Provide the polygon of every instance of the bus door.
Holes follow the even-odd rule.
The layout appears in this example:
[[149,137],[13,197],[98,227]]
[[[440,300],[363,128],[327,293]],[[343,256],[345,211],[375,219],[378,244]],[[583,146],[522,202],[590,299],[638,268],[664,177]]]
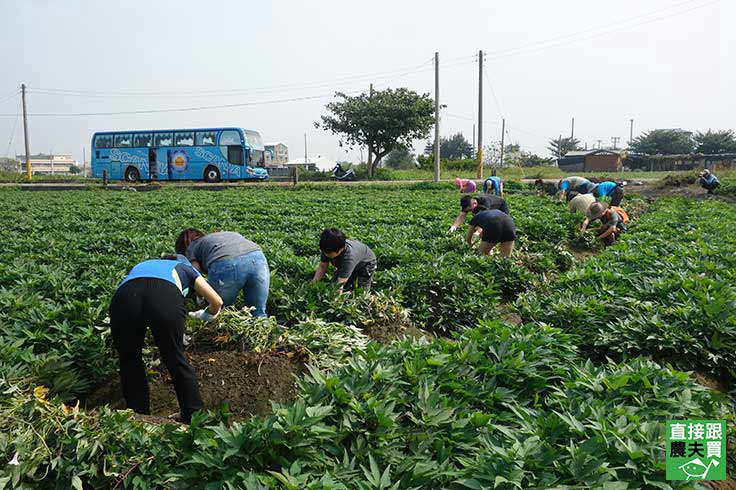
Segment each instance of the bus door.
[[156,157],[156,149],[152,148],[148,148],[148,167],[150,179],[153,181],[158,180],[157,166]]
[[169,173],[168,158],[168,154],[170,150],[163,148],[155,148],[155,165],[157,180],[170,180]]

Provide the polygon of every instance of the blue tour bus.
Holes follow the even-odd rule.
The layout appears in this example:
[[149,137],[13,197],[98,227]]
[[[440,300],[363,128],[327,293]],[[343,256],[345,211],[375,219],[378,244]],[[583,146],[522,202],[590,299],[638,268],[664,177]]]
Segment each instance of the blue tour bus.
[[265,149],[261,136],[257,131],[231,127],[218,128],[103,132],[94,133],[92,140],[91,165],[93,177],[102,178],[104,171],[110,180],[124,180],[129,182],[164,180],[204,180],[208,182],[218,182],[222,180],[267,179],[268,174],[265,168]]

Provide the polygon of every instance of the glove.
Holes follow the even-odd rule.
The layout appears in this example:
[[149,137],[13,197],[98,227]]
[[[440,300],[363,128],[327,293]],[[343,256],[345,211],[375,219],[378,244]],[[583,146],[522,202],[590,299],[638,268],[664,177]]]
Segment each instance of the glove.
[[205,309],[187,313],[192,318],[204,322],[208,322],[214,320],[220,313],[220,311],[213,315],[205,308]]
[[457,227],[454,225],[453,225],[449,228],[448,233],[452,233],[457,230]]

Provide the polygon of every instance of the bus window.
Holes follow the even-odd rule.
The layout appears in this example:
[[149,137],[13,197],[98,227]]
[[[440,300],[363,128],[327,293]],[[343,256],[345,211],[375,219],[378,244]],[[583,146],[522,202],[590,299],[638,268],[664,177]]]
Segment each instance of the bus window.
[[255,150],[255,149],[250,152],[249,164],[261,167],[265,165],[265,152],[262,150]]
[[243,165],[243,150],[242,146],[231,145],[227,147],[228,149],[228,163],[236,165]]
[[238,131],[230,130],[226,130],[221,133],[219,145],[223,146],[232,145],[241,145],[242,143],[240,135]]
[[135,134],[134,137],[133,146],[137,148],[150,147],[152,142],[152,138],[151,134]]
[[172,133],[156,133],[154,140],[154,147],[164,147],[173,146],[173,137]]
[[215,146],[216,142],[216,131],[197,131],[196,134],[196,146]]
[[132,147],[132,134],[116,134],[114,137],[114,147],[119,148],[127,148]]
[[112,148],[112,135],[98,135],[95,139],[95,148]]
[[174,146],[194,146],[194,132],[178,132],[174,134],[175,138]]

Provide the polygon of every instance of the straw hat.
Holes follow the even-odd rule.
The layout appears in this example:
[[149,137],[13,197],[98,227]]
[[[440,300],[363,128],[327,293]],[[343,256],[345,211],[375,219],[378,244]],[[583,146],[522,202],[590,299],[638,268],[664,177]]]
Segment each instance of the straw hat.
[[595,202],[588,207],[586,212],[586,216],[590,221],[596,220],[602,217],[608,207],[607,203]]

